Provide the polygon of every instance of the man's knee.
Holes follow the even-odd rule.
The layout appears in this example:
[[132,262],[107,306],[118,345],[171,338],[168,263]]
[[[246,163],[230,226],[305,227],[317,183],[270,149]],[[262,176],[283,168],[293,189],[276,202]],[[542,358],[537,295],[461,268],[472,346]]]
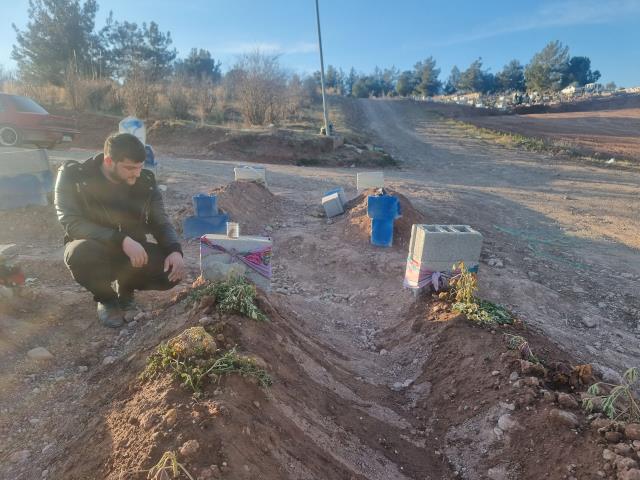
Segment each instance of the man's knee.
[[89,239],[73,240],[65,245],[64,259],[65,263],[71,270],[78,267],[85,267],[88,265],[94,264],[98,261],[104,261],[106,256],[108,255],[108,248],[102,243],[98,241]]

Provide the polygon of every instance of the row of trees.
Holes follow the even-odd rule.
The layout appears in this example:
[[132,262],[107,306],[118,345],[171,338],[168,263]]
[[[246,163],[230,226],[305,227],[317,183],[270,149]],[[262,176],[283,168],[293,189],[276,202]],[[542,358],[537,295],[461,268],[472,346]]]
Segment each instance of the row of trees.
[[440,80],[441,70],[437,67],[435,58],[431,57],[416,63],[413,70],[400,71],[394,67],[382,70],[376,67],[372,74],[357,74],[352,68],[348,75],[330,65],[327,70],[327,85],[335,89],[336,93],[360,97],[394,95],[407,96],[411,95],[432,96],[441,93],[449,94],[478,92],[485,93],[516,91],[536,91],[541,92],[556,91],[573,84],[580,86],[597,81],[602,76],[598,70],[592,71],[590,58],[582,56],[570,56],[568,47],[557,41],[552,41],[536,54],[525,67],[517,60],[512,60],[499,72],[495,74],[484,68],[482,58],[476,60],[463,71],[454,65],[445,83]]
[[[224,75],[220,63],[205,49],[193,48],[185,58],[178,58],[170,32],[163,32],[155,22],[138,24],[126,21],[117,21],[111,12],[102,28],[96,29],[97,0],[29,0],[28,24],[23,31],[12,25],[17,35],[12,55],[17,63],[20,81],[31,86],[52,85],[63,88],[73,109],[104,109],[105,100],[111,105],[127,105],[128,112],[148,116],[160,91],[164,94],[173,116],[188,118],[196,107],[202,120],[206,117],[220,97],[240,103],[245,120],[253,124],[274,121],[306,102],[317,100],[320,81],[319,72],[303,78],[286,73],[276,57],[256,52],[242,56]],[[496,75],[484,68],[481,57],[463,71],[454,65],[446,82],[440,80],[441,70],[432,56],[417,62],[411,70],[400,71],[396,68],[376,69],[370,74],[359,74],[352,68],[348,73],[329,65],[326,72],[326,85],[331,93],[356,97],[408,95],[432,96],[441,93],[493,92],[535,90],[540,92],[558,90],[569,84],[582,85],[599,80],[600,71],[592,71],[589,57],[571,57],[567,47],[556,41],[548,44],[525,66],[513,59]]]
[[[178,58],[169,32],[163,32],[155,22],[138,24],[126,21],[117,21],[111,12],[101,30],[96,29],[95,21],[98,5],[96,0],[30,0],[27,26],[23,31],[12,25],[17,35],[11,56],[17,63],[21,91],[40,100],[53,99],[49,92],[64,92],[65,104],[77,110],[94,110],[131,113],[145,118],[163,108],[166,113],[178,118],[198,117],[202,122],[211,117],[215,110],[232,104],[241,111],[244,119],[251,124],[274,122],[294,113],[317,98],[317,83],[313,76],[305,79],[287,73],[281,66],[276,56],[255,52],[242,55],[227,73],[223,75],[220,62],[215,60],[208,50],[193,48],[185,58]],[[0,67],[0,84],[9,77]]]
[[177,51],[173,46],[170,32],[163,32],[156,22],[137,24],[132,22],[115,20],[112,11],[101,30],[96,30],[95,21],[98,5],[96,0],[41,0],[30,0],[28,12],[29,20],[25,29],[21,30],[13,25],[16,35],[16,42],[13,47],[12,58],[16,61],[21,80],[63,86],[71,74],[93,79],[108,78],[125,80],[132,75],[144,75],[146,79],[153,82],[165,78],[172,73],[191,78],[205,78],[217,83],[221,77],[221,64],[213,59],[207,50],[193,48],[185,59],[177,59]]

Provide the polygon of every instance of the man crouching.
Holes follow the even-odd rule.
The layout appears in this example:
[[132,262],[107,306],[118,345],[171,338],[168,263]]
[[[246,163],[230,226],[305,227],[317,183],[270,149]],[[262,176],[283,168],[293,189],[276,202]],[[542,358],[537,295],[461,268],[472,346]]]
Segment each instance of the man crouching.
[[[178,237],[165,212],[161,195],[157,187],[153,173],[143,169],[146,154],[144,146],[134,135],[122,133],[109,136],[104,145],[104,152],[82,163],[70,161],[60,168],[55,188],[55,205],[58,218],[65,231],[65,245],[64,260],[74,279],[93,294],[99,319],[105,326],[116,328],[124,324],[124,311],[135,308],[134,290],[167,290],[176,285],[184,276],[184,262]],[[117,292],[112,287],[113,280],[117,281]]]

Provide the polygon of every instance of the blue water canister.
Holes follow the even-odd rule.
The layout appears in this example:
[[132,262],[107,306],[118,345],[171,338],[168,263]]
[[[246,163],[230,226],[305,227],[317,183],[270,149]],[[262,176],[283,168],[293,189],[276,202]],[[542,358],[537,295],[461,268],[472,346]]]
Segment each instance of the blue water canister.
[[217,201],[217,195],[211,195],[200,193],[192,196],[194,212],[196,217],[209,217],[214,216],[218,214]]
[[376,246],[387,247],[391,247],[393,241],[394,223],[394,219],[371,219],[371,243]]
[[398,198],[390,195],[374,195],[368,196],[367,205],[367,213],[369,217],[373,219],[382,218],[390,218],[394,219],[398,217],[400,213],[400,208]]
[[229,216],[226,214],[221,214],[205,217],[190,216],[183,220],[183,233],[186,238],[198,238],[206,234],[221,234],[226,232],[226,225],[229,220]]
[[371,228],[371,243],[376,246],[391,247],[393,239],[393,226],[394,220],[400,216],[400,204],[397,197],[389,195],[380,195],[376,196],[368,196],[367,205],[367,214],[372,219]]

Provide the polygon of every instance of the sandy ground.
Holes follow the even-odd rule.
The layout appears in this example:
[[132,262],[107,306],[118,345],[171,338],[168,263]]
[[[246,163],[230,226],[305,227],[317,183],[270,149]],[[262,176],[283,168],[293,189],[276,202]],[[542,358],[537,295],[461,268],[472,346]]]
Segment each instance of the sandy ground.
[[[581,102],[574,104],[563,104],[549,107],[549,111],[544,113],[529,113],[523,108],[523,114],[511,115],[486,115],[486,112],[476,112],[472,109],[467,109],[456,115],[458,119],[480,127],[532,137],[539,138],[570,149],[579,154],[604,158],[626,159],[636,162],[640,162],[640,95],[625,97],[610,97],[591,102]],[[573,108],[577,111],[564,111]],[[441,111],[448,115],[446,109]]]
[[[569,462],[582,465],[597,453],[562,458],[547,444],[535,455],[523,452],[518,471],[509,457],[498,458],[510,444],[488,439],[497,418],[504,413],[498,403],[513,400],[517,393],[499,391],[511,370],[482,355],[493,335],[486,331],[477,331],[478,343],[464,344],[464,335],[475,335],[465,328],[453,335],[454,327],[443,329],[440,337],[418,334],[419,329],[404,321],[414,304],[413,295],[401,288],[406,252],[399,248],[380,250],[343,235],[342,221],[328,222],[317,215],[321,192],[342,185],[350,197],[355,197],[355,170],[269,165],[269,186],[283,206],[277,218],[271,219],[275,248],[273,305],[289,319],[278,323],[277,344],[300,371],[280,390],[274,386],[272,412],[292,424],[284,430],[299,432],[282,442],[273,440],[282,475],[264,478],[357,478],[357,479],[486,478],[481,468],[499,467],[512,473],[500,478],[537,478],[537,472],[558,468],[548,478],[565,478]],[[638,299],[640,233],[635,223],[640,218],[640,172],[583,165],[538,154],[528,154],[465,138],[411,102],[362,101],[350,104],[348,120],[372,134],[395,157],[404,162],[401,169],[386,170],[387,185],[408,197],[431,223],[469,223],[486,236],[480,272],[481,295],[506,305],[530,326],[544,333],[580,361],[592,363],[608,377],[639,362],[640,303]],[[73,459],[84,458],[95,463],[85,431],[93,432],[114,398],[126,403],[133,389],[122,382],[123,373],[141,361],[138,351],[146,351],[171,331],[175,311],[157,311],[169,294],[145,293],[139,297],[158,321],[141,321],[123,333],[101,329],[95,322],[91,298],[75,286],[61,263],[60,242],[51,228],[3,231],[0,241],[9,242],[29,237],[31,242],[20,245],[20,257],[28,275],[36,278],[36,300],[9,316],[3,314],[1,360],[0,433],[8,440],[0,451],[0,479],[84,478]],[[174,214],[188,206],[190,195],[231,182],[236,162],[166,157],[159,152],[161,183],[167,184],[166,207]],[[462,370],[475,370],[478,383],[465,393],[457,386],[461,404],[451,383],[451,355],[458,348],[464,349]],[[34,364],[24,358],[27,349],[45,345],[56,356],[52,364]],[[52,151],[52,161],[87,158],[89,151]],[[185,244],[191,279],[197,275],[197,245]],[[477,414],[473,397],[482,387],[497,393],[482,395],[488,402]],[[27,464],[7,461],[19,448],[31,453]],[[556,444],[575,444],[572,431],[554,435]],[[438,411],[415,405],[425,397],[441,401]],[[393,386],[410,380],[414,386],[400,394]],[[429,373],[441,346],[440,371]],[[487,261],[496,257],[504,267],[488,267]],[[451,401],[457,412],[455,418],[443,407]],[[533,437],[517,439],[537,448]],[[483,448],[481,459],[468,441]],[[579,478],[596,478],[593,468]],[[539,466],[546,453],[552,466]],[[525,468],[527,454],[537,463]],[[253,478],[249,473],[228,478]],[[304,451],[315,453],[305,462]],[[528,409],[518,410],[517,415],[527,415]]]

